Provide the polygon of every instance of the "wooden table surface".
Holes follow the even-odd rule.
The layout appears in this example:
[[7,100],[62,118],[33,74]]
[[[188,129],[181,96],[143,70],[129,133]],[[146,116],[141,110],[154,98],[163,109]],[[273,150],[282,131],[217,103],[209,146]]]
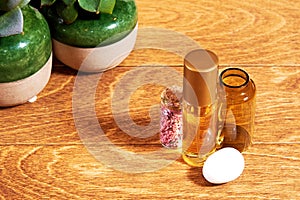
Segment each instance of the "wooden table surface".
[[[205,181],[201,173],[201,168],[190,168],[180,157],[169,164],[151,172],[131,173],[115,169],[115,165],[109,166],[105,163],[116,158],[105,151],[108,159],[100,160],[88,151],[77,131],[85,128],[76,126],[72,109],[72,99],[74,95],[74,84],[77,72],[56,62],[50,81],[44,90],[39,94],[36,102],[0,110],[0,199],[163,199],[167,198],[178,199],[300,199],[300,66],[300,1],[279,0],[275,1],[264,0],[242,1],[238,0],[220,1],[189,0],[181,1],[166,0],[157,2],[148,0],[137,0],[139,15],[139,26],[141,30],[148,28],[163,30],[168,33],[177,33],[195,41],[203,48],[213,50],[220,58],[220,69],[230,66],[244,68],[257,85],[257,103],[255,123],[254,143],[249,150],[243,153],[246,165],[243,174],[235,181],[221,185],[212,185]],[[114,90],[122,78],[130,72],[137,69],[151,70],[156,69],[158,73],[163,65],[182,72],[182,57],[161,48],[152,48],[134,50],[127,59],[117,67],[104,73],[96,88],[95,103],[95,116],[76,116],[80,120],[94,118],[98,121],[105,136],[113,147],[132,153],[125,162],[115,164],[134,170],[135,155],[148,154],[160,148],[158,134],[143,138],[132,137],[127,133],[119,128],[112,114],[112,104],[117,102],[112,101],[112,95],[122,96]],[[159,103],[160,86],[153,84],[146,84],[133,91],[128,104],[130,116],[136,124],[146,126],[150,123],[149,108]],[[182,49],[181,42],[171,36],[163,39],[157,36],[156,40],[174,42],[176,48]],[[138,72],[132,80],[144,80]],[[145,160],[145,165],[139,166],[141,170],[150,168]],[[140,41],[148,41],[147,37],[143,38],[139,37]],[[85,102],[85,92],[81,98]],[[166,75],[165,79],[173,79]],[[87,75],[92,78],[96,75]],[[141,131],[143,135],[148,133]]]

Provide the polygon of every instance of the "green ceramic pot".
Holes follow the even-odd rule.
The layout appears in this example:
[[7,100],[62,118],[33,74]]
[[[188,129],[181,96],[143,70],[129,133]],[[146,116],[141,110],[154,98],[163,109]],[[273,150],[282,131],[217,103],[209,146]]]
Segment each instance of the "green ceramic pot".
[[74,69],[87,72],[101,72],[115,67],[121,63],[130,53],[134,47],[137,35],[138,19],[137,8],[134,0],[117,0],[112,14],[101,13],[100,15],[85,16],[81,12],[76,21],[68,25],[63,23],[56,13],[53,7],[44,11],[46,17],[50,26],[53,42],[53,51],[57,59],[66,65]]
[[41,69],[49,59],[52,51],[51,38],[49,28],[47,22],[39,11],[29,6],[25,6],[22,10],[24,22],[23,34],[14,35],[0,38],[0,83],[6,83],[15,81],[23,79],[32,75]]
[[47,22],[39,11],[29,6],[22,7],[23,19],[23,33],[0,38],[0,107],[5,107],[18,105],[26,102],[35,96],[44,89],[50,78],[52,65],[52,47],[50,31]]
[[116,0],[115,7],[112,14],[108,14],[102,13],[99,15],[90,17],[79,15],[75,22],[71,24],[64,24],[55,11],[53,7],[46,11],[46,17],[48,20],[50,25],[52,36],[55,40],[65,44],[77,47],[90,48],[108,45],[116,42],[120,40],[130,33],[135,27],[137,22],[137,9],[134,0]]

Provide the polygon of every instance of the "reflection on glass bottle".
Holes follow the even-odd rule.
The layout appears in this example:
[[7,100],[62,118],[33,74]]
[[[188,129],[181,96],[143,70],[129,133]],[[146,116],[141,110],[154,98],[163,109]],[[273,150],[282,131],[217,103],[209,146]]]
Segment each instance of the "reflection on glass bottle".
[[245,151],[251,145],[254,128],[255,102],[256,88],[254,82],[250,79],[248,74],[243,70],[239,68],[226,68],[220,75],[220,81],[225,90],[227,107],[226,116],[224,127],[222,133],[224,136],[223,147],[229,146],[234,147],[240,151]]
[[182,104],[183,114],[183,158],[185,162],[192,166],[202,166],[207,157],[216,150],[217,133],[217,90],[218,68],[218,58],[213,52],[206,50],[199,49],[191,52],[186,55],[184,62],[183,100]]
[[209,155],[214,152],[216,148],[217,126],[215,126],[216,122],[216,104],[212,104],[208,106],[203,107],[193,106],[188,103],[184,101],[183,104],[183,112],[184,110],[183,118],[183,122],[184,138],[183,143],[184,149],[183,154],[183,158],[186,162],[192,166],[202,166],[204,162]]

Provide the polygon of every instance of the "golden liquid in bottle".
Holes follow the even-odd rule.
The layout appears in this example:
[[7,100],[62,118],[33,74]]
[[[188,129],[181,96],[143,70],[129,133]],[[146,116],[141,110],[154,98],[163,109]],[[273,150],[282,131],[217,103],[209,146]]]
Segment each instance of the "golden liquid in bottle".
[[215,113],[216,105],[214,104],[204,107],[196,107],[191,105],[186,102],[183,102],[183,158],[185,162],[192,166],[199,167],[203,166],[204,162],[210,154],[212,154],[216,149],[217,132],[216,117],[216,111]]

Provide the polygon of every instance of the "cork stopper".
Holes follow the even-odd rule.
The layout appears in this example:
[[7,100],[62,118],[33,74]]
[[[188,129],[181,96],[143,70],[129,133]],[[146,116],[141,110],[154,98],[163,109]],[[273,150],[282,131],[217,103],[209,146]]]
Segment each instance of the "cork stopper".
[[184,61],[184,70],[183,93],[183,98],[188,102],[193,105],[202,106],[206,106],[214,103],[217,98],[217,89],[218,67],[218,57],[212,52],[208,50],[201,49],[197,49],[190,52],[185,56]]

